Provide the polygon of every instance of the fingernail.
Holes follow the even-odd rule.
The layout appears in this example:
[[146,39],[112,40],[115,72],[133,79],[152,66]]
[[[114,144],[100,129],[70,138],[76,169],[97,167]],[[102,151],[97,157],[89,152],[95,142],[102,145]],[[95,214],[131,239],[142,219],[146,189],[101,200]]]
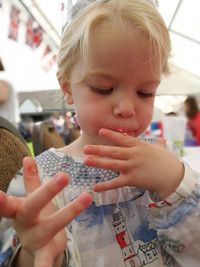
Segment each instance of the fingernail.
[[87,156],[86,158],[85,156],[84,163],[84,164],[89,165],[93,163],[93,162],[92,158]]
[[91,146],[90,145],[86,145],[84,148],[84,152],[89,152],[91,150]]
[[79,197],[80,202],[85,206],[89,206],[92,202],[92,196],[85,192],[83,192]]
[[28,166],[27,169],[26,169],[29,175],[35,175],[37,172],[37,168],[34,166]]

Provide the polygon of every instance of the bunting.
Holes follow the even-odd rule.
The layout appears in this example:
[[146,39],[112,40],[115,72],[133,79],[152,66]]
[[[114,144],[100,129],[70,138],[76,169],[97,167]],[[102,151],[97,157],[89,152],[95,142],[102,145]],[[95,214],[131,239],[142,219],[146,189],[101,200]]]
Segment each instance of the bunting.
[[[13,5],[11,5],[10,9],[8,31],[8,38],[13,40],[16,41],[21,42],[21,38],[22,36],[22,41],[32,49],[37,49],[40,45],[40,50],[42,51],[41,58],[41,64],[42,68],[46,71],[50,71],[51,68],[55,65],[56,61],[56,55],[54,50],[48,43],[48,38],[46,38],[45,34],[42,28],[34,18],[29,14],[26,15],[28,16],[21,15],[21,10],[17,7]],[[20,35],[20,39],[19,41],[19,36],[20,24],[24,24],[23,25],[25,28],[24,38],[23,40],[23,35]],[[0,9],[2,6],[3,0],[0,0]]]
[[42,29],[37,23],[30,15],[29,17],[26,24],[26,39],[25,43],[31,47],[31,48],[35,48],[39,46],[42,41],[43,37],[43,33]]
[[14,40],[17,41],[18,37],[18,33],[20,20],[19,18],[20,10],[13,5],[11,6],[10,15],[10,21],[8,37],[9,38]]

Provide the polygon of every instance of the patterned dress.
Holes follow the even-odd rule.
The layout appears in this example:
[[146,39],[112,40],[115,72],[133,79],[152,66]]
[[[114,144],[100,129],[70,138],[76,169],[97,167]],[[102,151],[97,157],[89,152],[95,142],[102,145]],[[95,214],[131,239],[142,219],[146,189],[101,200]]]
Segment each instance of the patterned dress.
[[[75,244],[70,235],[69,239],[67,252],[69,257],[66,266],[80,267],[79,255],[82,267],[139,267],[144,266],[151,267],[174,266],[188,267],[189,266],[195,267],[199,266],[200,258],[199,248],[200,246],[200,175],[193,171],[185,163],[185,176],[176,191],[163,201],[159,201],[156,195],[152,195],[140,188],[126,187],[111,190],[104,192],[98,193],[91,191],[91,186],[95,183],[109,180],[119,175],[117,172],[92,167],[88,167],[84,165],[81,158],[76,158],[66,155],[55,149],[49,149],[36,158],[38,163],[41,180],[44,183],[59,171],[66,172],[70,175],[71,181],[69,186],[65,188],[55,199],[55,204],[61,208],[78,196],[81,192],[86,191],[90,192],[93,196],[94,201],[90,207],[80,215],[67,227],[72,234]],[[5,243],[9,243],[7,238],[2,234],[1,239],[3,243],[2,252],[5,251]],[[18,176],[17,180],[20,185],[22,179]],[[18,188],[14,184],[10,187]],[[79,250],[76,250],[75,242]]]

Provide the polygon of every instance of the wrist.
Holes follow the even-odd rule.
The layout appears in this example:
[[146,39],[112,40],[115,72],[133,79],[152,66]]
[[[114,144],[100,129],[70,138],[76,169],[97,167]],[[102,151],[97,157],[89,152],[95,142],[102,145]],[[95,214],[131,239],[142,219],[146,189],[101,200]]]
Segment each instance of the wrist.
[[162,185],[162,189],[157,192],[159,195],[161,200],[163,200],[165,199],[175,191],[181,183],[184,177],[185,167],[184,169],[184,165],[180,160],[179,163],[177,166],[175,175],[168,177],[171,179],[167,179]]
[[20,246],[16,254],[15,253],[15,258],[13,260],[13,265],[11,266],[20,267],[27,266],[31,267],[34,266],[34,256],[31,254],[26,250]]

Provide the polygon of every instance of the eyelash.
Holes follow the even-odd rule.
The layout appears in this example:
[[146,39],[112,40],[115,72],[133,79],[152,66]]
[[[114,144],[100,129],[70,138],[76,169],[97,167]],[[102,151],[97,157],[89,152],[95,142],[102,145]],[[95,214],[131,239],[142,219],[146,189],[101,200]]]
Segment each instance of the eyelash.
[[[99,88],[91,86],[92,91],[96,93],[98,93],[104,95],[108,95],[112,93],[113,92],[113,88]],[[150,92],[147,92],[137,91],[137,95],[141,97],[142,98],[147,98],[154,97],[154,94]]]
[[145,98],[155,97],[154,96],[154,94],[150,92],[147,92],[137,91],[137,93],[140,97]]
[[91,86],[91,89],[93,92],[105,95],[111,94],[113,90],[113,88],[99,88]]

